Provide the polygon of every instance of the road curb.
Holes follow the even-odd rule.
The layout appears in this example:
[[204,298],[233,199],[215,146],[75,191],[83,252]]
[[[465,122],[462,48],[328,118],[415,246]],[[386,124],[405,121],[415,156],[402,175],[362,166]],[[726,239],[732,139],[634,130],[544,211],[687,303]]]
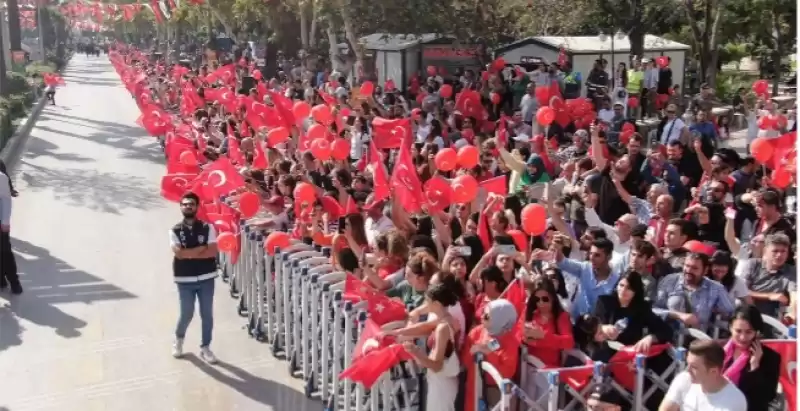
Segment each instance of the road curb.
[[8,170],[12,171],[18,160],[22,150],[29,138],[32,130],[42,112],[46,102],[46,95],[43,93],[24,122],[15,132],[6,144],[6,145],[0,153],[0,159],[5,163]]

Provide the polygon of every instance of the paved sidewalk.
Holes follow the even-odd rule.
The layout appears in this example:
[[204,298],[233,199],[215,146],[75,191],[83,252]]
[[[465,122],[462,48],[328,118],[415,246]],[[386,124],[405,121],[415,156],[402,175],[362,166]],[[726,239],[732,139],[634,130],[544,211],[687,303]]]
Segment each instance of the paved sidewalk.
[[322,405],[301,395],[301,381],[288,377],[286,362],[273,359],[267,345],[250,340],[223,283],[217,285],[214,350],[222,363],[216,367],[205,366],[193,353],[198,352],[200,325],[197,313],[186,338],[187,359],[177,361],[169,355],[178,311],[177,292],[172,280],[168,229],[180,219],[179,207],[160,198],[159,181],[164,171],[163,156],[156,141],[135,124],[139,111],[105,57],[89,58],[77,55],[64,75],[67,84],[55,95],[58,106],[45,108],[13,176],[21,194],[14,202],[11,234],[25,292],[19,297],[0,292],[0,408],[12,411],[46,410],[63,411],[194,411],[265,410],[288,411],[319,410]]

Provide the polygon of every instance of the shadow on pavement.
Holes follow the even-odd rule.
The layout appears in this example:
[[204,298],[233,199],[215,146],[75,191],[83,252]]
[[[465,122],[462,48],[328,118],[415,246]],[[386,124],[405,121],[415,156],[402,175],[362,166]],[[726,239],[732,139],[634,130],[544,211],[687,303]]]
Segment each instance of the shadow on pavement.
[[9,307],[0,308],[0,352],[9,347],[21,344],[23,329],[17,319],[18,318],[43,326],[53,328],[56,334],[65,338],[74,338],[81,335],[81,331],[87,324],[84,320],[74,317],[58,308],[56,304],[73,303],[81,303],[90,304],[96,301],[114,300],[136,298],[134,294],[121,289],[115,285],[104,282],[101,278],[77,269],[59,258],[52,256],[48,250],[12,236],[12,243],[21,280],[25,291],[22,295],[11,297]]
[[[142,129],[136,129],[128,131],[110,130],[106,130],[94,128],[95,131],[91,134],[83,135],[63,130],[59,130],[45,125],[37,125],[36,130],[46,131],[109,146],[122,151],[122,157],[130,159],[144,160],[159,164],[164,164],[164,155],[157,140],[149,135]],[[137,133],[134,135],[130,134],[133,132]]]
[[26,190],[53,190],[54,200],[63,201],[70,205],[78,207],[86,207],[92,210],[114,214],[120,214],[122,210],[130,208],[144,210],[150,210],[163,206],[158,190],[153,187],[153,183],[140,177],[125,174],[101,172],[88,169],[62,168],[55,170],[39,166],[23,160],[27,167],[20,170],[18,177],[27,185]]
[[[291,387],[255,375],[234,365],[220,360],[216,365],[211,366],[193,354],[186,354],[186,359],[211,377],[246,397],[252,400],[276,410],[283,410],[304,411],[309,409],[305,405],[311,402],[315,405],[314,409],[319,409],[319,403],[306,398],[303,394]],[[218,368],[223,369],[234,376],[233,377],[222,372]]]
[[[144,133],[144,131],[141,127],[135,126],[131,126],[119,123],[98,120],[66,114],[59,112],[50,111],[48,107],[41,117],[42,120],[61,121],[67,121],[63,119],[75,120],[96,125],[101,127],[112,128],[122,130],[126,130],[126,132]],[[67,107],[61,107],[60,110],[71,110]],[[79,124],[78,122],[73,124]]]
[[86,162],[95,161],[94,159],[80,155],[81,154],[66,152],[59,152],[59,146],[53,143],[32,135],[32,138],[28,144],[25,156],[35,158],[41,156],[47,156],[61,161],[76,162]]

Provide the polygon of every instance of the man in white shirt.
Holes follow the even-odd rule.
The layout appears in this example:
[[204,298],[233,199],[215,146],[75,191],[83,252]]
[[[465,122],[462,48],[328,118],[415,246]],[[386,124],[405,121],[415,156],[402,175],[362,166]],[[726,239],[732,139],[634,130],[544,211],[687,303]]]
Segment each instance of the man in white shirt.
[[386,201],[380,201],[374,204],[370,204],[370,207],[366,209],[367,218],[365,222],[365,232],[368,243],[371,247],[375,247],[375,238],[380,234],[381,234],[395,227],[391,219],[384,215],[383,210]]
[[688,144],[689,136],[688,126],[677,116],[677,106],[674,104],[669,104],[666,109],[666,113],[667,117],[660,135],[659,140],[662,144],[666,145],[673,141],[680,141],[685,144]]
[[712,340],[696,340],[690,344],[687,359],[687,369],[675,377],[658,411],[747,411],[747,400],[743,393],[723,375],[723,366],[725,355],[724,349],[716,342]]

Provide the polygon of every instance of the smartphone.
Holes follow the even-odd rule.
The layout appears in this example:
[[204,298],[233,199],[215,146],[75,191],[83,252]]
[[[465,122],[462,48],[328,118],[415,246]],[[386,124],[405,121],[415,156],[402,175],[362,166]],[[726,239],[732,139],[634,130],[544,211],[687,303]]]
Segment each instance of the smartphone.
[[500,254],[505,254],[507,255],[514,254],[518,251],[514,245],[499,245],[495,247]]
[[495,339],[491,339],[487,344],[487,348],[493,352],[494,352],[500,349],[500,345],[498,341]]
[[471,248],[468,246],[458,246],[454,247],[455,252],[460,256],[467,257],[471,256]]

